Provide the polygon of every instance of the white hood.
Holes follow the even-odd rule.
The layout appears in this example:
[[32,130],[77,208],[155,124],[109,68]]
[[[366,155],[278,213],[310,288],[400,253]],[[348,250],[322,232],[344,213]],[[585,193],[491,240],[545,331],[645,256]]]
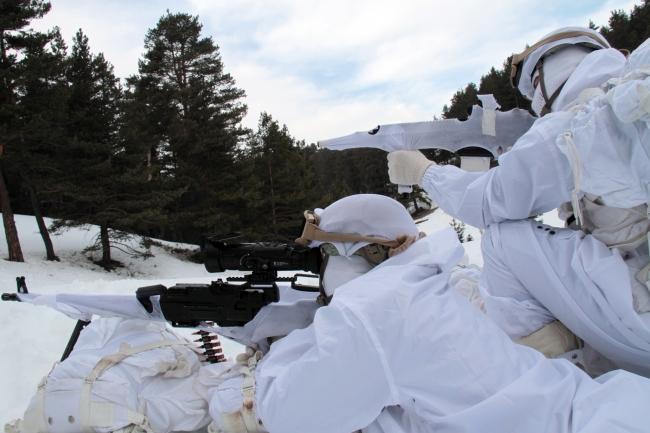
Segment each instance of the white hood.
[[[543,61],[543,72],[546,94],[550,98],[569,78],[585,57],[593,51],[591,48],[579,45],[574,45],[562,49],[562,50],[547,57]],[[552,108],[557,110],[557,104],[554,103]]]
[[[582,27],[566,27],[554,31],[544,36],[540,41],[555,34],[572,31],[581,31],[593,34],[594,38],[582,35],[564,39],[548,43],[541,46],[530,54],[525,60],[522,66],[521,78],[517,87],[523,95],[532,101],[535,91],[532,81],[532,76],[535,70],[535,67],[540,58],[551,49],[564,45],[578,44],[582,44],[598,48],[612,48],[604,37],[594,30]],[[597,40],[603,41],[599,44]]]
[[[361,194],[346,197],[333,203],[325,209],[316,209],[315,211],[321,218],[319,228],[327,232],[354,234],[382,238],[392,240],[404,234],[418,238],[419,232],[412,218],[404,206],[395,200],[385,196],[370,194]],[[369,244],[369,242],[331,242],[342,256],[349,256],[362,247]],[[313,248],[323,243],[319,241],[312,241],[309,246]]]
[[559,110],[565,111],[577,103],[579,94],[584,90],[590,88],[598,88],[612,78],[617,77],[621,74],[626,62],[626,58],[622,53],[615,49],[605,49],[595,51],[587,55],[572,73],[560,94],[553,105],[554,111]]

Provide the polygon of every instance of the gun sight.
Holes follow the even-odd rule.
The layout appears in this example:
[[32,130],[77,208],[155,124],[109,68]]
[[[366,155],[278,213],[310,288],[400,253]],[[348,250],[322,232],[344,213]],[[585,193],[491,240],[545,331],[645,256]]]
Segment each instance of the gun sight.
[[274,271],[305,271],[318,275],[322,261],[322,257],[318,248],[295,247],[284,244],[267,242],[255,243],[226,244],[223,236],[211,238],[205,250],[205,266],[207,271],[213,273],[231,270],[254,272],[259,271],[265,272]]

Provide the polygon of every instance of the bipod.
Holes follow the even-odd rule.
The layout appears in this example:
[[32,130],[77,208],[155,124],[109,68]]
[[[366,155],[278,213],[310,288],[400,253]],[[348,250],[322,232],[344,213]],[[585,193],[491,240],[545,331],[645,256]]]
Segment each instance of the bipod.
[[60,362],[62,362],[67,359],[73,350],[76,343],[80,335],[80,333],[86,326],[90,324],[90,321],[78,320],[73,331],[69,340],[62,356]]
[[[16,277],[17,287],[17,293],[25,293],[25,294],[29,293],[26,284],[24,275],[20,277]],[[15,301],[20,302],[20,300],[16,293],[4,293],[1,297],[2,301]]]
[[20,276],[22,277],[16,277],[17,287],[17,292],[20,293],[25,293],[25,294],[29,293],[26,285],[26,281],[24,276]]
[[[74,347],[79,337],[80,333],[90,322],[88,321],[78,320],[77,322],[60,361],[63,361],[68,358]],[[26,280],[24,276],[16,277],[17,287],[17,293],[29,294],[26,284]],[[1,296],[2,301],[15,301],[20,302],[20,299],[16,293],[5,293]]]

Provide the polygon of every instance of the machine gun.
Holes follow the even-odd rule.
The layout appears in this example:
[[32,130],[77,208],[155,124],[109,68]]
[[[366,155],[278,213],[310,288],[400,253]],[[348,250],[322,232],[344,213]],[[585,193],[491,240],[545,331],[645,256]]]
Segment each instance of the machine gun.
[[[242,236],[239,232],[210,238],[205,248],[205,266],[208,272],[215,273],[231,270],[251,272],[241,277],[228,277],[225,281],[219,279],[208,284],[178,284],[168,288],[162,285],[147,286],[137,289],[136,297],[108,295],[57,295],[57,301],[71,306],[84,313],[117,315],[158,320],[164,319],[176,327],[197,327],[203,322],[214,322],[221,327],[242,326],[251,321],[264,306],[279,301],[279,289],[276,282],[290,283],[294,290],[318,292],[318,287],[298,284],[298,277],[318,278],[322,259],[319,249],[265,242],[257,243],[230,243]],[[2,301],[24,301],[29,302],[40,295],[28,294],[23,280],[18,286],[18,293],[2,294]],[[292,277],[278,277],[278,271],[305,271],[313,274],[296,274]]]
[[[221,278],[209,284],[178,284],[168,288],[162,285],[141,287],[136,292],[136,297],[150,314],[154,309],[150,297],[160,295],[159,304],[164,316],[174,327],[196,327],[201,322],[209,321],[215,322],[220,326],[242,326],[252,320],[262,307],[279,300],[279,290],[276,282],[290,282],[293,289],[318,292],[318,287],[297,284],[297,277],[317,277],[322,260],[319,250],[285,245],[276,243],[240,243],[229,244],[225,242],[241,237],[240,232],[210,238],[205,251],[205,266],[208,272],[216,273],[228,270],[248,271],[252,273],[241,277],[228,277],[224,282]],[[306,271],[316,275],[296,274],[292,277],[278,277],[278,271]]]

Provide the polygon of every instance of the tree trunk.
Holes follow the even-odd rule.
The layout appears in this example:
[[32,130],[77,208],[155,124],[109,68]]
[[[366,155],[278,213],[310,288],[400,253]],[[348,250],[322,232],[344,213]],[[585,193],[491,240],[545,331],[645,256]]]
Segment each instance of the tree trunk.
[[[147,162],[147,167],[151,167],[152,152],[151,148],[149,148],[146,156]],[[146,180],[151,181],[152,179],[152,175],[150,172],[148,175],[148,179]]]
[[273,184],[273,180],[271,163],[269,161],[268,167],[269,171],[270,189],[271,216],[273,229],[274,230],[277,241],[279,236],[276,217],[276,210],[274,193]]
[[8,193],[1,170],[0,173],[0,210],[3,216],[3,220],[9,252],[9,261],[20,262],[24,262],[24,260],[15,223],[14,216],[11,207]]
[[108,269],[112,261],[111,256],[110,246],[110,242],[107,223],[105,222],[100,225],[100,234],[102,249],[102,260],[104,267]]
[[35,187],[28,173],[23,173],[23,176],[27,182],[34,214],[42,238],[46,248],[47,260],[54,261],[60,261],[60,259],[56,256],[50,236],[44,221],[40,207],[40,203],[37,196]]

